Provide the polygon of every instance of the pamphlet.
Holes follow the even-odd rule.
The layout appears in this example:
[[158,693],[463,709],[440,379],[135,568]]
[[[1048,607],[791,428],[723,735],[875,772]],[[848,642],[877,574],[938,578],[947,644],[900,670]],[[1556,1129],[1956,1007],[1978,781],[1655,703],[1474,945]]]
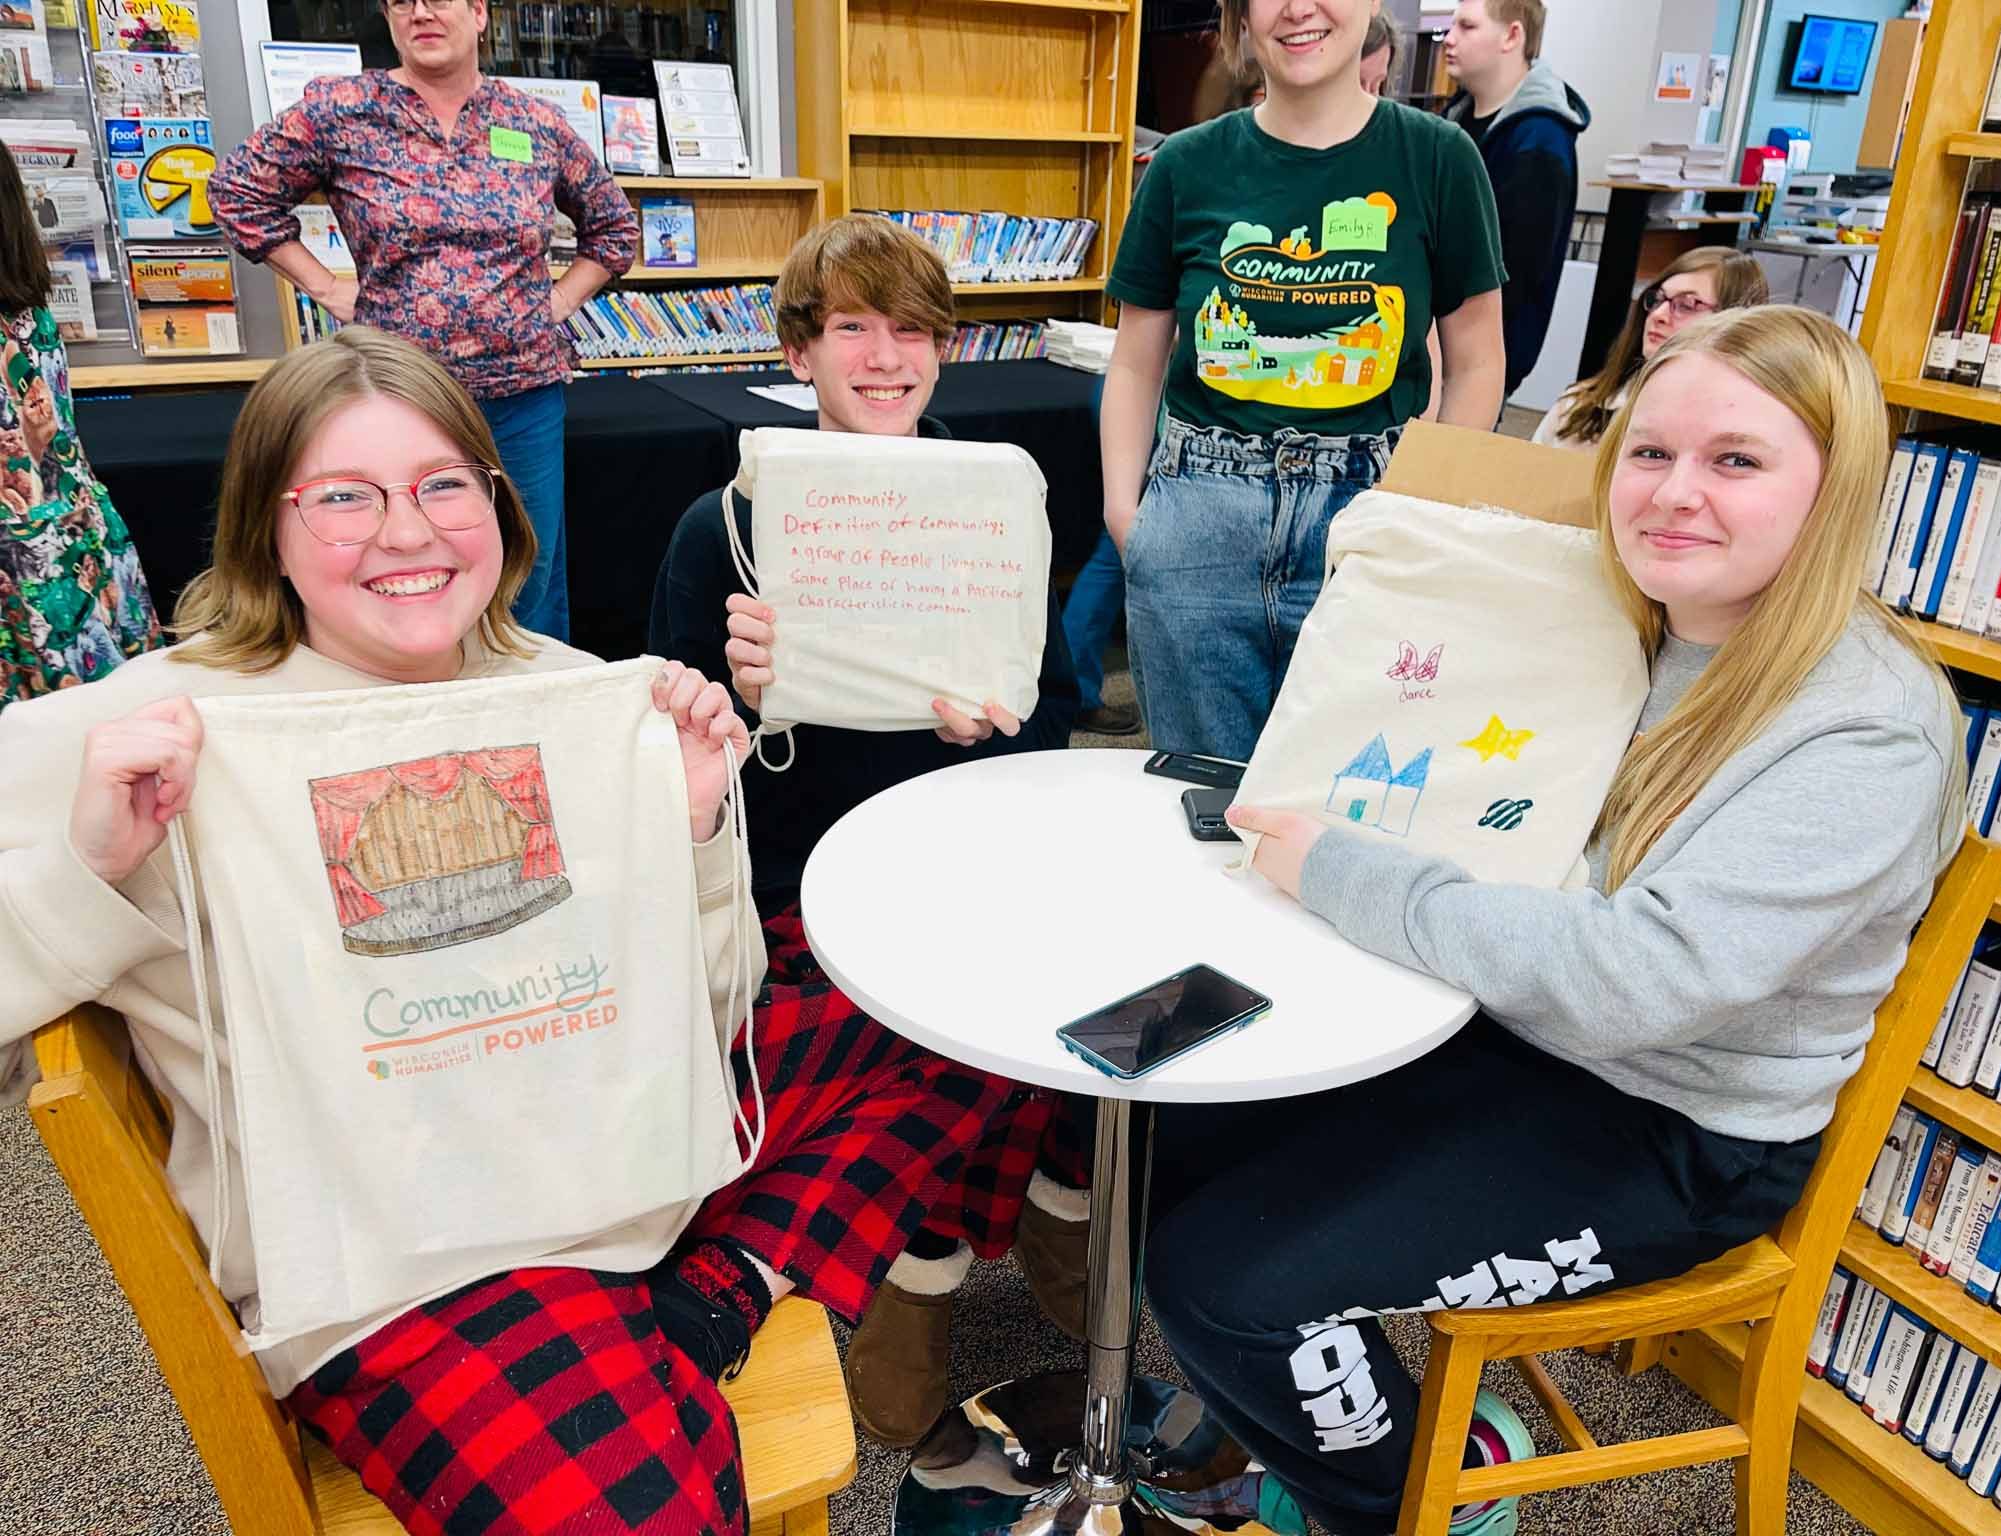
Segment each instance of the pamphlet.
[[656,60],[654,65],[661,116],[674,176],[698,177],[749,177],[750,169],[732,67],[720,64],[690,64]]

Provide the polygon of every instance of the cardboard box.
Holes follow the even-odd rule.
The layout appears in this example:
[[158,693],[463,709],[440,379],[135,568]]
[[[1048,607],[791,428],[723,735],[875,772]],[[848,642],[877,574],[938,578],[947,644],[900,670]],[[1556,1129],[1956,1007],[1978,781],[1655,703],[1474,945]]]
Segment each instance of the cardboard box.
[[1385,490],[1457,506],[1498,508],[1541,520],[1587,529],[1596,527],[1593,486],[1595,455],[1539,445],[1489,432],[1416,420],[1408,423],[1379,485]]

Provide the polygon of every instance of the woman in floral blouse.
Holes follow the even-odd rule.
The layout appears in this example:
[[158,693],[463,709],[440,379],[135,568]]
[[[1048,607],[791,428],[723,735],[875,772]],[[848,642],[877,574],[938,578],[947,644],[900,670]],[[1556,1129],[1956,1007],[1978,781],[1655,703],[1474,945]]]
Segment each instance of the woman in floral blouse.
[[[211,204],[225,235],[246,258],[267,262],[344,322],[356,319],[402,335],[437,357],[479,403],[494,433],[503,466],[523,497],[539,541],[535,567],[513,608],[523,627],[563,640],[570,638],[563,507],[564,389],[572,364],[562,322],[636,255],[638,227],[632,207],[605,168],[554,108],[479,73],[477,49],[488,20],[487,0],[383,0],[400,67],[310,82],[301,102],[252,135],[218,167],[208,187]],[[316,192],[325,195],[356,258],[359,279],[331,274],[300,242],[294,206]],[[577,225],[578,255],[561,280],[552,283],[546,261],[558,209]]]
[[4,143],[0,143],[0,705],[100,677],[124,659],[160,645],[160,630],[132,540],[83,454],[75,430],[65,350],[47,303],[52,282],[21,176]]

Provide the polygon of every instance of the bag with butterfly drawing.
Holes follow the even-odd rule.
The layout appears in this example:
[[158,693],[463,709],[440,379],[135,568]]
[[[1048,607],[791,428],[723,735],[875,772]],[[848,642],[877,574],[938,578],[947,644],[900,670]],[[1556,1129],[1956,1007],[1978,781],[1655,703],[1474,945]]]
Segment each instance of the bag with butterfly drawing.
[[1556,887],[1582,878],[1581,855],[1646,698],[1649,676],[1637,635],[1605,578],[1591,521],[1590,458],[1492,436],[1419,423],[1407,429],[1380,487],[1358,496],[1330,524],[1326,583],[1303,628],[1285,680],[1235,800],[1304,812],[1356,836],[1393,838],[1414,851],[1450,858],[1481,879]]
[[[801,722],[869,731],[928,729],[938,724],[930,702],[936,698],[977,717],[989,698],[1022,719],[1035,709],[1047,623],[1051,536],[1044,504],[1046,484],[1032,457],[1015,445],[764,428],[740,434],[740,468],[724,496],[726,526],[742,587],[775,610],[774,681],[762,691],[758,753],[772,768],[762,740]],[[741,544],[736,498],[752,498],[752,548]]]

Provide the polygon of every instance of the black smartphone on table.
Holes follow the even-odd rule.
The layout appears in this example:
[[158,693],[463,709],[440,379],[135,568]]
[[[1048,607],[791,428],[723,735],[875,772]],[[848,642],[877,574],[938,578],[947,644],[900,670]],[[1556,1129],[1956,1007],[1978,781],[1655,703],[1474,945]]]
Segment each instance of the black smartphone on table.
[[1158,750],[1150,756],[1144,766],[1144,772],[1175,779],[1204,787],[1234,789],[1240,784],[1247,765],[1232,761]]
[[1139,1077],[1221,1035],[1251,1022],[1272,1008],[1268,997],[1205,964],[1195,964],[1061,1027],[1056,1033],[1066,1047],[1108,1075],[1128,1079]]
[[1191,788],[1183,792],[1181,801],[1191,836],[1200,841],[1213,842],[1236,840],[1236,835],[1225,819],[1224,813],[1233,800],[1235,791],[1229,788]]

